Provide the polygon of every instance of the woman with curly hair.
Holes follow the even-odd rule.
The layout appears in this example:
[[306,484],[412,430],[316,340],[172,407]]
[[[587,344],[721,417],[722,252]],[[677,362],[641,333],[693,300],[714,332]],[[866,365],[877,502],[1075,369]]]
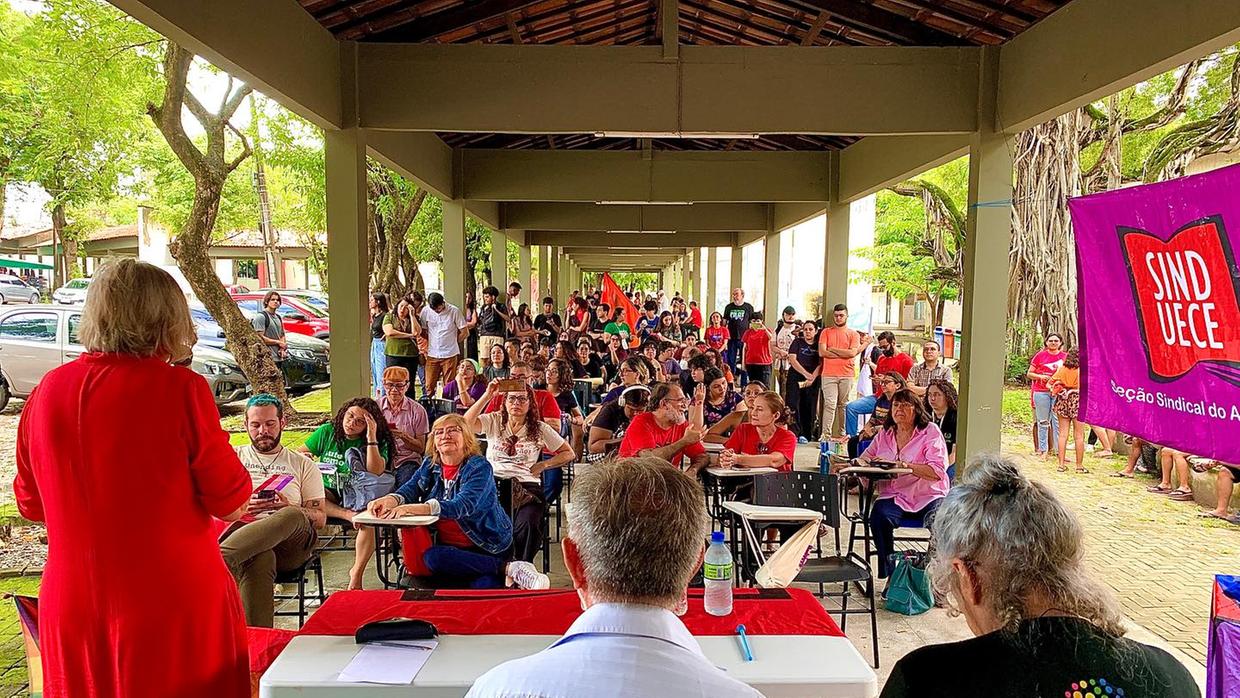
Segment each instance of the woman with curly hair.
[[1049,390],[1054,397],[1053,411],[1058,420],[1058,471],[1062,472],[1067,471],[1066,448],[1070,428],[1074,439],[1076,473],[1090,472],[1083,466],[1084,450],[1084,425],[1078,419],[1079,406],[1080,368],[1079,350],[1074,348],[1068,351],[1063,363],[1046,383]]
[[[542,526],[546,505],[541,476],[544,470],[558,468],[574,459],[574,452],[557,431],[541,419],[533,390],[526,384],[520,391],[504,392],[501,407],[495,412],[483,414],[484,408],[499,392],[500,381],[492,381],[483,395],[464,415],[467,428],[473,433],[485,433],[487,440],[486,458],[492,464],[495,477],[504,482],[500,497],[513,521],[515,559],[531,562],[542,545]],[[540,460],[545,450],[553,455],[548,460]]]
[[[348,401],[338,409],[331,421],[319,427],[300,448],[301,452],[318,462],[333,466],[336,473],[324,476],[326,493],[324,509],[327,516],[352,522],[355,514],[366,509],[369,502],[392,491],[395,485],[394,475],[391,471],[390,460],[395,451],[395,442],[387,421],[376,401],[367,397],[358,397]],[[358,527],[354,564],[350,571],[349,590],[361,589],[363,573],[375,549],[375,533],[370,527]]]
[[[1124,638],[1127,629],[1120,609],[1108,587],[1092,578],[1084,561],[1084,533],[1077,516],[1044,485],[1026,478],[1017,463],[995,454],[977,457],[939,505],[933,534],[935,543],[928,570],[937,598],[948,605],[950,613],[964,616],[975,638],[916,649],[895,663],[880,698],[905,698],[911,696],[1048,696],[1052,695],[1139,696],[1146,698],[1196,698],[1201,695],[1190,672],[1168,652]],[[966,665],[969,670],[945,673],[945,668]]]
[[950,381],[940,380],[933,380],[927,388],[924,398],[924,406],[931,421],[938,425],[948,449],[948,467],[947,472],[950,480],[954,480],[954,468],[956,461],[956,446],[958,395],[955,388]]

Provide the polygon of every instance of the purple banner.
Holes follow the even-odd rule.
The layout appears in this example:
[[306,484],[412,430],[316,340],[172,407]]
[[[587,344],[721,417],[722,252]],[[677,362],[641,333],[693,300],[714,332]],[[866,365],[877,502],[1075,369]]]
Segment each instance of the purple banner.
[[1080,418],[1084,423],[1116,429],[1160,445],[1240,464],[1240,274],[1234,251],[1240,248],[1240,164],[1199,175],[1077,198],[1069,202],[1076,238],[1082,377]]

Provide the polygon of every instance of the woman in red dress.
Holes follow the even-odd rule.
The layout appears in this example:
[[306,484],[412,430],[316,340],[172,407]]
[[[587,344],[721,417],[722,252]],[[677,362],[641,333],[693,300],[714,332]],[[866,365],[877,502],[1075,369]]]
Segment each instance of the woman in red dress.
[[47,697],[248,697],[248,659],[243,612],[236,586],[220,555],[213,516],[234,521],[245,511],[252,484],[221,429],[212,394],[204,378],[173,362],[188,357],[196,335],[182,291],[170,275],[151,265],[128,259],[111,263],[95,276],[83,313],[79,336],[91,352],[48,373],[25,405],[18,430],[15,492],[19,512],[28,519],[46,522],[49,548],[40,594],[39,634]]

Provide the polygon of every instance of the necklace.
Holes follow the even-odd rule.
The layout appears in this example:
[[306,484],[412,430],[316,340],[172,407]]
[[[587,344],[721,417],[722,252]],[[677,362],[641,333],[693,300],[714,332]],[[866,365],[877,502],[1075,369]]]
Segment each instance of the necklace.
[[270,461],[264,462],[263,463],[262,456],[256,449],[254,452],[256,458],[263,469],[269,469],[280,456],[285,448],[281,445],[275,452]]

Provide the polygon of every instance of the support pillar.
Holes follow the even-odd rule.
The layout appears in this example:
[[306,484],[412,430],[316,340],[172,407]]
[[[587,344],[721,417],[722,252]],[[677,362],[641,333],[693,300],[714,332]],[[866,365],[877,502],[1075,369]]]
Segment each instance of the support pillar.
[[779,314],[782,309],[779,298],[780,280],[780,253],[781,233],[777,231],[771,231],[765,236],[763,301],[765,321],[768,326],[775,325],[780,318]]
[[998,80],[998,50],[983,48],[979,94],[979,130],[971,137],[967,229],[964,256],[963,312],[964,351],[959,367],[960,384],[958,477],[970,458],[986,452],[998,453],[1000,449],[1001,412],[1005,354],[1005,338],[1008,319],[1005,290],[1008,286],[1008,258],[1011,241],[1011,203],[1013,192],[1013,173],[1010,141],[1006,135],[996,129],[996,99]]
[[719,311],[721,312],[721,308],[716,307],[718,275],[718,257],[717,248],[709,247],[707,254],[706,281],[706,298],[702,306],[704,310],[704,321],[709,327],[709,315],[714,312]]
[[518,298],[520,303],[525,303],[534,306],[531,301],[533,280],[532,277],[532,268],[531,250],[530,245],[519,245],[519,261],[518,280],[522,287]]
[[506,288],[508,284],[507,265],[507,237],[503,231],[494,229],[491,233],[491,251],[490,260],[492,284],[500,291],[500,298],[506,298]]
[[740,245],[732,247],[731,263],[728,293],[728,297],[731,298],[731,293],[734,288],[743,288],[742,269],[743,271],[743,249]]
[[444,199],[442,203],[443,255],[442,275],[443,281],[443,291],[446,301],[460,308],[464,308],[465,291],[473,289],[472,279],[466,280],[465,227],[465,212],[462,202]]
[[693,256],[687,253],[680,259],[681,275],[681,293],[686,302],[686,310],[687,308],[687,302],[694,297],[692,291],[692,280],[691,257]]
[[554,287],[552,281],[552,264],[551,247],[544,245],[538,247],[538,297],[536,300],[539,312],[541,312],[541,298],[554,295]]
[[325,171],[328,261],[333,303],[338,311],[332,322],[335,329],[332,345],[333,367],[330,392],[333,410],[354,397],[371,394],[367,300],[367,209],[366,150],[364,132],[360,127],[325,131]]
[[553,298],[557,308],[561,303],[561,286],[560,282],[561,268],[560,248],[556,247],[546,247],[547,255],[547,276],[548,284],[544,294]]
[[825,323],[830,318],[832,307],[839,303],[847,303],[849,268],[850,204],[842,202],[832,202],[827,208],[824,252],[825,254],[821,317]]

